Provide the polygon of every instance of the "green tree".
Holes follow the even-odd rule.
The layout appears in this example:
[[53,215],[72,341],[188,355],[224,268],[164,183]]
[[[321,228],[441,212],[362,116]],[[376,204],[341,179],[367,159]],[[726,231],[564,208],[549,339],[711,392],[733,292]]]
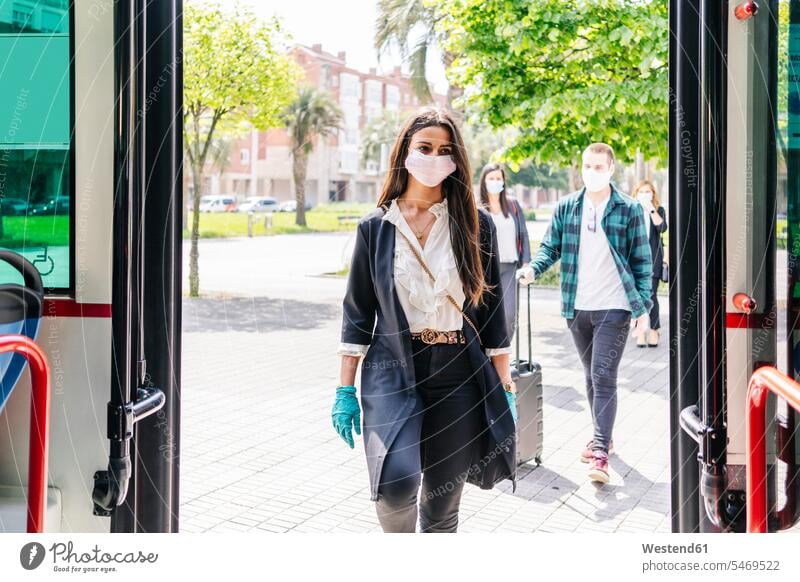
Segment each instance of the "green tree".
[[390,111],[386,110],[382,115],[371,120],[366,126],[362,135],[360,156],[362,165],[365,166],[370,162],[381,163],[381,154],[384,147],[390,148],[396,138],[402,122],[402,115],[397,111]]
[[300,89],[285,114],[285,124],[292,141],[293,174],[295,187],[295,195],[297,203],[295,224],[302,226],[306,226],[305,213],[305,185],[307,170],[308,158],[313,149],[315,139],[329,135],[339,128],[342,122],[342,113],[339,107],[333,100],[328,92],[311,87],[305,87]]
[[[427,0],[378,0],[378,13],[375,32],[375,46],[379,56],[394,46],[398,48],[402,57],[409,66],[411,74],[411,84],[415,94],[424,103],[433,103],[433,98],[428,80],[427,63],[428,53],[433,46],[441,46],[442,32],[435,26],[441,17],[438,12],[438,5]],[[451,83],[448,89],[448,107],[453,110],[453,102],[460,94],[460,89]],[[442,53],[442,61],[447,69],[453,62],[456,55],[446,50]]]
[[633,159],[638,148],[645,158],[667,161],[668,78],[668,17],[666,0],[432,0],[424,0],[435,5],[438,30],[446,51],[456,55],[447,75],[466,90],[460,102],[476,118],[494,128],[517,128],[516,134],[503,149],[502,158],[511,164],[529,161],[574,167],[584,146],[593,141],[608,141],[623,158]]
[[207,2],[200,4],[186,4],[184,14],[184,141],[194,192],[192,214],[189,274],[190,296],[195,297],[199,294],[198,242],[199,236],[199,204],[204,174],[213,151],[216,138],[242,135],[252,128],[263,129],[280,126],[283,112],[291,100],[299,73],[283,49],[285,38],[277,20],[261,21],[252,12],[238,3]]

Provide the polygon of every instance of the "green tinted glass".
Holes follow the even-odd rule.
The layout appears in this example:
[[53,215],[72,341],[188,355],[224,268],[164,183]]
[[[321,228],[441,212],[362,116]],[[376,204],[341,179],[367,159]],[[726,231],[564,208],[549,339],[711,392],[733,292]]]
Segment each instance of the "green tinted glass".
[[[45,288],[65,290],[71,286],[70,255],[71,209],[73,197],[71,183],[70,21],[68,0],[12,1],[0,0],[0,153],[0,246],[18,252],[33,262],[42,274]],[[13,274],[0,264],[0,284],[17,280]]]

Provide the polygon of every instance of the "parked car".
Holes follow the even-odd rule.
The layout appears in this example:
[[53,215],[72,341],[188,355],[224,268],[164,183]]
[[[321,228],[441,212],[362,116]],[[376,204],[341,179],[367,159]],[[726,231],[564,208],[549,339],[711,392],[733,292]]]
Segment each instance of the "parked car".
[[271,212],[278,211],[278,202],[275,198],[267,197],[250,197],[238,207],[238,212]]
[[22,216],[28,213],[28,204],[25,200],[17,198],[0,198],[0,215],[9,216]]
[[202,212],[214,213],[225,212],[232,212],[236,211],[236,200],[235,196],[217,195],[210,195],[201,197],[199,210]]
[[29,207],[28,214],[33,215],[65,215],[70,213],[70,199],[66,196],[57,196],[46,201]]
[[[279,211],[282,212],[295,212],[297,208],[297,204],[296,200],[290,200],[281,203]],[[306,210],[311,210],[313,207],[312,203],[306,200],[304,206]]]

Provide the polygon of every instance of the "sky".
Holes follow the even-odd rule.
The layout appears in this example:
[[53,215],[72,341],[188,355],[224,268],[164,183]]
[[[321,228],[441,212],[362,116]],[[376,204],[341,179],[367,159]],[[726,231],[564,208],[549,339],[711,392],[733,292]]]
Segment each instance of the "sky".
[[[321,44],[324,51],[334,54],[345,50],[347,65],[366,72],[372,67],[388,72],[396,65],[403,65],[397,53],[382,55],[379,64],[373,43],[377,4],[376,0],[346,0],[337,2],[329,0],[240,0],[250,6],[260,15],[265,17],[278,16],[295,42],[307,45]],[[446,93],[447,85],[439,51],[429,51],[428,65],[429,77],[438,93]]]

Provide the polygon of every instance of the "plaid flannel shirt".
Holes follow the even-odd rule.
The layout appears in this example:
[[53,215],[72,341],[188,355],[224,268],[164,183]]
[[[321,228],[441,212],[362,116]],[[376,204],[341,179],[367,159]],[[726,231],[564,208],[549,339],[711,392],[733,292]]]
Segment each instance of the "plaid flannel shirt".
[[[653,266],[642,206],[631,197],[618,191],[612,183],[610,198],[601,221],[602,228],[610,244],[611,253],[620,275],[624,290],[630,304],[633,319],[649,312],[652,306],[651,298]],[[538,277],[557,261],[561,259],[561,315],[566,318],[574,318],[574,303],[577,290],[578,262],[584,188],[561,199],[553,213],[552,219],[537,254],[529,264]]]

